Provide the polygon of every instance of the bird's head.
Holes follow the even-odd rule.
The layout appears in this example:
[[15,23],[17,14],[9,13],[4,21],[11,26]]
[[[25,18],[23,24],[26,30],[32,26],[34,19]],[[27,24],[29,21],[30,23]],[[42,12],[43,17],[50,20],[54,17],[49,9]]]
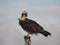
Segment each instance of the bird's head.
[[21,15],[21,19],[24,20],[27,18],[27,12],[25,11],[23,11]]

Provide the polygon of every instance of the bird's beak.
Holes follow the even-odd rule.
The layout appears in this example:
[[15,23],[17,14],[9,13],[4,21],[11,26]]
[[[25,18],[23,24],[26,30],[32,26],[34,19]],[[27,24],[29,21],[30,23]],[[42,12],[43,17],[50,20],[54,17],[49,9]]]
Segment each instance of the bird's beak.
[[18,18],[19,22],[21,19],[22,18]]

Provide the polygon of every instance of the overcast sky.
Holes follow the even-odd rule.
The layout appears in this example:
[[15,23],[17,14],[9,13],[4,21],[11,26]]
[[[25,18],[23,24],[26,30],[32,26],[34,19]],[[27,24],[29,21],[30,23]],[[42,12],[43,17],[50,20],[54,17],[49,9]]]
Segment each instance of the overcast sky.
[[39,34],[38,36],[34,35],[31,36],[32,41],[32,45],[60,45],[60,0],[0,0],[0,45],[25,45],[24,38],[24,37],[27,33],[24,31],[23,30],[21,27],[20,25],[19,27],[18,21],[19,23],[18,18],[20,18],[22,11],[26,10],[28,13],[28,18],[32,19],[33,20],[34,20],[39,24],[46,30],[50,32],[51,32],[52,36],[46,37],[42,36],[44,35]]

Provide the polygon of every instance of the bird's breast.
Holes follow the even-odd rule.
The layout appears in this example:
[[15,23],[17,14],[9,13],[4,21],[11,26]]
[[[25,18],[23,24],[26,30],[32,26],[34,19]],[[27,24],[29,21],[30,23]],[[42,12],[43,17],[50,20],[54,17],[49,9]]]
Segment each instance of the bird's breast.
[[27,23],[24,21],[20,21],[19,24],[24,28],[25,28]]

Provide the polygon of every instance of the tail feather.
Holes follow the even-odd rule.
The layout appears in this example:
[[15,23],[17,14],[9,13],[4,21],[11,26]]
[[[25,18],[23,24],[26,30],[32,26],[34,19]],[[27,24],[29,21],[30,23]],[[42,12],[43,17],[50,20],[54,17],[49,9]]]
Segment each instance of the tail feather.
[[46,37],[49,37],[47,36],[52,34],[51,33],[47,31],[45,31],[41,33]]

